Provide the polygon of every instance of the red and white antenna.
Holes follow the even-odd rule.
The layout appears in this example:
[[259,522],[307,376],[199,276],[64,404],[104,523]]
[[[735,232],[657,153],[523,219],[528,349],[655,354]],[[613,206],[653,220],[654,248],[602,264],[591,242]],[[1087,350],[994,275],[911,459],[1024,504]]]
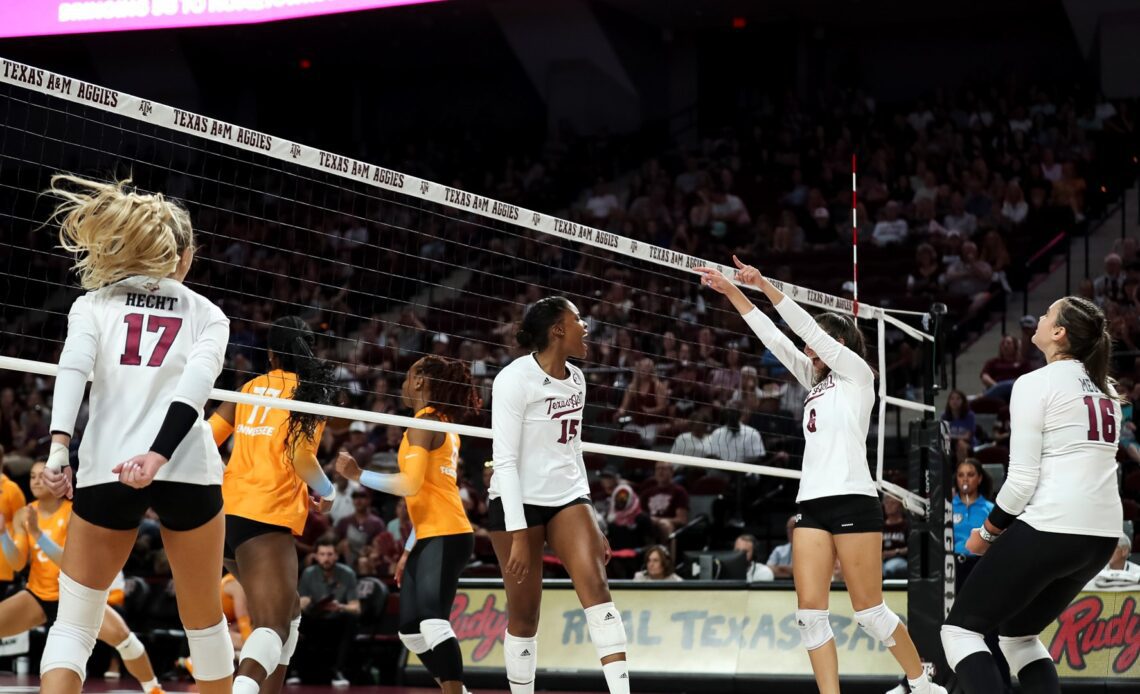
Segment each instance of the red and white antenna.
[[852,232],[853,290],[853,315],[857,320],[859,313],[858,290],[857,253],[858,236],[857,219],[857,198],[856,175],[856,156],[853,152],[852,157]]

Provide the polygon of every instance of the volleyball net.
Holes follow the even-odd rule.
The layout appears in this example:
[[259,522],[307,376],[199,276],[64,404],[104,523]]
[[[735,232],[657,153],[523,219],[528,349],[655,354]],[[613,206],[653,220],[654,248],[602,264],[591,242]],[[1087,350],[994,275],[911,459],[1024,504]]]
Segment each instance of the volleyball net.
[[[491,383],[499,369],[521,354],[512,337],[527,306],[543,296],[562,295],[576,303],[589,326],[590,354],[581,363],[589,384],[582,440],[590,470],[616,465],[624,476],[645,476],[660,461],[696,468],[797,479],[803,450],[801,420],[805,391],[763,347],[723,297],[701,289],[692,267],[709,264],[731,274],[731,267],[589,225],[574,208],[561,217],[527,208],[527,190],[502,189],[493,197],[442,184],[0,58],[0,261],[5,291],[0,303],[0,367],[10,374],[1,384],[23,393],[48,393],[65,334],[67,310],[80,291],[53,228],[44,226],[56,201],[42,194],[55,172],[108,180],[130,178],[139,191],[163,193],[187,205],[201,246],[186,284],[218,304],[231,319],[231,344],[214,399],[322,414],[330,419],[321,449],[327,454],[346,446],[379,470],[393,464],[392,446],[406,426],[461,433],[468,477],[477,477],[489,456]],[[888,437],[904,450],[906,418],[931,414],[920,356],[935,346],[926,314],[901,315],[860,301],[857,311],[879,379],[868,461],[879,486],[921,516],[929,501],[888,479]],[[335,363],[340,395],[338,408],[239,394],[240,385],[267,369],[266,336],[270,323],[285,315],[300,315],[318,334],[318,355]],[[461,359],[470,366],[484,405],[467,425],[429,422],[402,416],[398,390],[409,365],[428,353]],[[809,309],[852,313],[851,299],[773,279],[788,297]],[[747,258],[768,274],[765,258]],[[752,293],[762,310],[771,308],[759,293]]]

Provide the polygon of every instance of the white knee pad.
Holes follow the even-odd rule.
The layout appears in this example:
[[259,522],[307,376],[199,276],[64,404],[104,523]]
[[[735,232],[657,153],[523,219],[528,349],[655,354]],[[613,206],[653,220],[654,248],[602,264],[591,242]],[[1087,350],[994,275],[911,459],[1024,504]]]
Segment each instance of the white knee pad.
[[234,674],[234,648],[230,637],[226,620],[223,618],[220,622],[212,627],[196,630],[185,630],[194,667],[194,679],[208,682],[228,678]]
[[280,637],[274,630],[264,627],[259,627],[252,632],[242,645],[241,660],[252,660],[261,666],[269,676],[277,667],[281,659],[283,648],[283,643]]
[[902,620],[883,602],[876,606],[865,610],[855,612],[854,616],[860,627],[868,634],[888,647],[892,647],[896,644],[893,635]]
[[616,608],[613,602],[609,602],[589,607],[584,610],[590,635],[599,658],[626,652],[627,648],[627,638],[620,612]]
[[63,668],[73,671],[84,681],[86,673],[86,664],[93,650],[103,619],[106,602],[109,590],[96,590],[82,585],[61,572],[59,579],[60,597],[58,607],[57,620],[50,630],[41,660],[41,675],[53,670]]
[[957,665],[968,656],[978,652],[989,652],[982,634],[949,624],[944,624],[941,629],[941,639],[947,662],[952,670],[956,670]]
[[288,638],[283,645],[279,665],[286,666],[288,665],[295,651],[299,637],[299,627],[302,618],[299,616],[291,621]]
[[529,684],[534,681],[537,668],[537,641],[536,637],[524,638],[515,637],[506,631],[504,641],[504,652],[505,668],[509,682],[516,684]]
[[835,638],[831,627],[828,610],[797,609],[796,613],[797,625],[801,634],[801,640],[805,648],[809,651],[818,649]]
[[410,634],[405,634],[401,632],[397,635],[409,652],[419,655],[430,650],[430,646],[422,633]]
[[1018,673],[1025,667],[1036,660],[1052,658],[1049,652],[1037,636],[1027,636],[1015,637],[999,636],[999,645],[1013,673]]
[[145,647],[133,632],[124,641],[115,647],[124,662],[138,659],[146,654]]
[[420,622],[420,626],[421,634],[425,640],[430,649],[434,649],[440,644],[452,638],[457,638],[449,621],[440,619],[428,619]]

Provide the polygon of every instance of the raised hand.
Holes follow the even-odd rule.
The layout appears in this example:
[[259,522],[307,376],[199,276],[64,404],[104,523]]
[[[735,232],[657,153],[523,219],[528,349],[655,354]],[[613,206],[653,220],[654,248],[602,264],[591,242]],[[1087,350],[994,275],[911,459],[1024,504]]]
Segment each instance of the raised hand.
[[344,477],[351,480],[356,481],[360,479],[362,471],[357,462],[347,451],[341,449],[335,463],[337,472]]
[[757,268],[743,263],[736,255],[733,255],[733,262],[737,268],[736,275],[736,280],[744,284],[761,288],[763,284],[766,280]]
[[700,274],[702,285],[708,287],[721,294],[728,294],[735,290],[739,291],[728,277],[723,273],[715,268],[703,266],[697,266],[692,269]]

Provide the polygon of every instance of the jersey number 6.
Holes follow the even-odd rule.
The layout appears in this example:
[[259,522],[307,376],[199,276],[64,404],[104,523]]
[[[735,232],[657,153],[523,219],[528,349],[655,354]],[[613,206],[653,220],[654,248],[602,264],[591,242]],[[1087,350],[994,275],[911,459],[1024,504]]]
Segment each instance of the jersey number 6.
[[[161,366],[182,325],[182,318],[165,316],[150,315],[146,328],[148,332],[157,332],[161,330],[161,334],[146,364],[149,368]],[[123,319],[127,324],[128,328],[125,350],[120,359],[120,364],[125,365],[137,366],[142,364],[142,358],[140,352],[141,335],[143,330],[144,314],[138,313],[125,315]]]

